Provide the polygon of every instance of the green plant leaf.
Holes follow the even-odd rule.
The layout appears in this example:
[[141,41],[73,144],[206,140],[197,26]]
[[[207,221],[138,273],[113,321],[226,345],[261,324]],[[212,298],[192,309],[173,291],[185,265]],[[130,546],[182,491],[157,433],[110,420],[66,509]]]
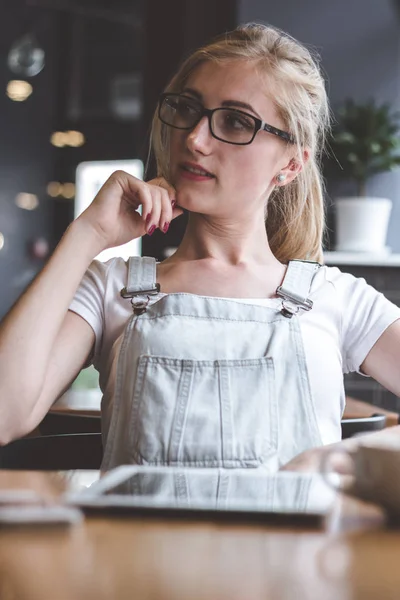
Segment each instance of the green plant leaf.
[[326,166],[337,178],[354,179],[362,189],[370,176],[377,173],[392,170],[400,165],[400,112],[393,112],[389,104],[377,105],[373,98],[363,103],[357,103],[352,99],[346,99],[337,112],[337,118],[328,141],[330,150],[333,160],[329,161]]

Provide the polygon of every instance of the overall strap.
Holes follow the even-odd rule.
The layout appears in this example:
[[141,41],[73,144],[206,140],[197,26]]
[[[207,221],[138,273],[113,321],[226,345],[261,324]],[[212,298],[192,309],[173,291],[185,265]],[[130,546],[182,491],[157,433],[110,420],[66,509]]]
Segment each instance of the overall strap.
[[313,303],[309,298],[311,287],[315,274],[321,266],[319,263],[310,261],[289,260],[287,271],[283,281],[282,285],[277,288],[276,294],[283,298],[282,307],[281,311],[284,316],[290,318],[301,309],[308,311],[312,309]]
[[129,258],[128,265],[128,272],[127,285],[120,291],[122,298],[133,298],[134,296],[149,295],[154,295],[160,293],[160,285],[156,281],[156,259],[151,257],[140,257],[134,256]]

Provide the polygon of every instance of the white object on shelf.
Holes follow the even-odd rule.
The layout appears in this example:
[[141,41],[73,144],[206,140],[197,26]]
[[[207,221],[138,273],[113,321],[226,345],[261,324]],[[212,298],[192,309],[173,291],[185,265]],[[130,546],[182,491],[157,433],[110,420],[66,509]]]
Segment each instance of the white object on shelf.
[[[130,160],[106,161],[92,161],[80,163],[77,167],[76,172],[75,219],[87,208],[110,175],[117,170],[123,170],[139,179],[143,179],[143,162],[137,158]],[[113,257],[121,257],[126,259],[132,256],[141,256],[141,237],[123,245],[105,250],[99,254],[96,258],[103,262]]]
[[352,252],[366,251],[367,252],[381,252],[385,247],[387,232],[392,206],[392,201],[386,198],[368,197],[345,197],[335,199],[336,219],[336,247],[337,251]]

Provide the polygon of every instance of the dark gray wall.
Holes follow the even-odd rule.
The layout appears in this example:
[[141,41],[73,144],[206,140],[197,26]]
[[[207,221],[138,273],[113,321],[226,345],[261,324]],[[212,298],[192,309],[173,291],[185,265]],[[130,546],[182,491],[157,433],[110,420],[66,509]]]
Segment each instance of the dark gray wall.
[[[259,21],[279,27],[307,45],[316,49],[321,55],[323,68],[327,76],[329,94],[333,108],[346,97],[352,97],[360,101],[373,97],[380,102],[389,101],[395,110],[400,110],[400,18],[393,0],[287,0],[283,2],[260,0],[239,0],[239,22]],[[375,176],[369,183],[367,193],[392,199],[394,203],[392,216],[388,234],[388,244],[394,252],[400,252],[400,171]],[[354,193],[353,189],[343,186],[339,193]],[[328,186],[329,195],[334,195],[333,187]]]
[[[53,204],[46,194],[46,185],[53,177],[53,151],[49,141],[54,119],[54,63],[55,31],[51,16],[42,13],[40,21],[41,41],[48,49],[46,68],[38,75],[30,80],[33,87],[33,94],[24,102],[13,102],[4,94],[9,79],[19,79],[7,68],[6,59],[10,46],[24,31],[26,14],[23,0],[14,0],[2,6],[0,24],[0,223],[0,231],[5,235],[5,246],[0,252],[0,317],[41,267],[43,262],[29,256],[29,243],[36,237],[46,237],[51,242]],[[39,199],[39,207],[32,211],[22,210],[15,205],[15,197],[20,191],[36,194]]]
[[[50,198],[46,190],[49,181],[74,182],[76,165],[85,160],[117,159],[137,156],[140,137],[136,122],[116,119],[112,113],[109,100],[110,81],[113,74],[135,73],[139,59],[137,49],[138,32],[129,21],[123,23],[51,9],[30,5],[24,0],[4,0],[4,11],[0,0],[1,9],[0,30],[0,202],[0,232],[4,234],[6,242],[0,253],[0,319],[44,265],[45,260],[32,258],[29,245],[36,237],[44,237],[52,250],[73,218],[74,210],[73,199]],[[7,56],[10,46],[26,31],[36,33],[40,46],[45,49],[46,63],[42,72],[29,80],[33,87],[33,94],[24,102],[12,102],[4,93],[8,80],[19,78],[7,67]],[[86,143],[80,148],[54,148],[50,142],[51,132],[58,130],[79,129],[86,135]],[[19,192],[35,193],[39,199],[39,207],[31,212],[16,207],[15,198]],[[118,0],[114,7],[126,5],[132,15],[141,5],[139,0]],[[83,0],[79,3],[81,8],[91,9],[90,3]]]

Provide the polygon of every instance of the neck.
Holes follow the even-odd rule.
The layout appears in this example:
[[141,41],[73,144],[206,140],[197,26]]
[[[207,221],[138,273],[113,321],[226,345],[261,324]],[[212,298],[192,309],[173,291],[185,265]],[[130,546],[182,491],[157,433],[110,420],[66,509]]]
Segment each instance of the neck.
[[196,213],[190,213],[187,227],[182,241],[177,251],[174,255],[174,260],[193,260],[212,259],[230,266],[251,264],[270,265],[279,263],[272,253],[269,245],[265,227],[263,212],[242,218],[239,224],[238,219],[234,221],[227,218],[210,217]]

